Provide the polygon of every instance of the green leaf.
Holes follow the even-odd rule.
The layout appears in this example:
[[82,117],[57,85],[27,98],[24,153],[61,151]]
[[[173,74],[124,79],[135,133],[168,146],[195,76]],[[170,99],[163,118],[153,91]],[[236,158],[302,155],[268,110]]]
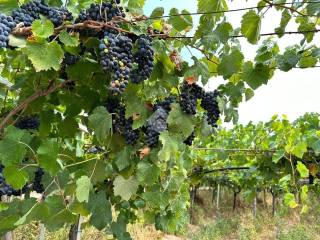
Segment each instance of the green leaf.
[[253,63],[249,61],[244,64],[242,77],[247,83],[251,88],[255,90],[263,84],[267,84],[268,80],[271,76],[270,75],[270,70],[268,66],[261,64],[260,63],[254,66],[253,67]]
[[145,0],[129,0],[128,5],[129,10],[130,8],[130,12],[139,14],[143,14],[143,9],[145,2]]
[[275,152],[272,157],[272,161],[275,163],[278,163],[280,159],[281,160],[285,155],[285,151],[283,150],[279,150]]
[[37,151],[38,155],[39,165],[49,172],[52,176],[55,176],[59,170],[60,166],[57,160],[58,160],[59,146],[57,142],[55,140],[51,139],[47,139],[46,141],[41,144]]
[[132,196],[133,195],[135,194],[138,188],[138,181],[132,176],[128,179],[123,178],[120,174],[119,176],[116,177],[113,183],[114,187],[114,195],[116,196],[120,196],[123,200],[128,201],[129,201]]
[[159,138],[163,145],[163,147],[159,152],[158,154],[159,160],[164,161],[168,161],[172,158],[171,157],[177,156],[176,155],[179,151],[178,143],[176,139],[171,138],[168,131],[165,131],[160,134],[160,138]]
[[21,48],[26,47],[27,41],[24,37],[21,37],[15,36],[11,34],[9,36],[9,45],[13,47],[17,47]]
[[288,11],[287,9],[282,12],[282,16],[280,24],[280,27],[276,28],[275,31],[276,32],[279,34],[279,37],[282,37],[284,34],[286,28],[288,24],[291,19],[292,16],[291,15],[289,11],[289,9]]
[[314,151],[316,155],[320,154],[320,139],[318,139],[312,143],[311,146]]
[[201,39],[203,35],[206,35],[212,32],[213,28],[216,26],[217,22],[221,19],[224,14],[222,11],[228,10],[228,6],[225,0],[214,0],[216,1],[208,0],[198,0],[198,12],[219,12],[221,13],[211,14],[206,14],[201,16],[200,19],[200,23],[195,35],[197,37]]
[[28,140],[30,140],[30,134],[25,131],[16,128],[12,126],[10,126],[5,129],[4,138],[0,142],[0,161],[1,161],[3,165],[8,166],[14,164],[19,164],[22,160],[27,152],[26,148],[28,143]]
[[9,208],[8,204],[9,205],[8,203],[0,202],[0,212],[7,210]]
[[160,17],[163,16],[164,12],[164,8],[162,7],[159,7],[155,8],[152,12],[150,16],[152,18]]
[[46,43],[42,44],[38,43],[28,42],[25,51],[28,57],[31,61],[37,72],[44,70],[48,70],[53,69],[57,71],[60,69],[60,65],[63,59],[64,55],[64,53],[60,46],[57,42]]
[[7,166],[9,167],[5,167],[3,171],[4,178],[5,178],[7,183],[17,190],[21,189],[24,187],[28,180],[28,176],[27,172],[23,170],[18,170],[20,169],[14,166]]
[[218,70],[218,74],[223,76],[226,80],[227,79],[233,75],[235,73],[239,72],[242,66],[244,57],[240,50],[236,49],[235,49],[228,55],[223,55],[220,63],[217,70]]
[[145,106],[145,102],[140,99],[142,98],[137,97],[137,90],[131,85],[129,85],[126,90],[124,98],[125,98],[125,103],[126,109],[125,116],[127,119],[131,117],[135,116],[133,119],[133,130],[137,129],[141,127],[145,124],[149,114],[147,109]]
[[70,117],[66,117],[59,125],[59,133],[61,136],[62,137],[70,137],[70,138],[74,137],[77,132],[78,128],[79,129],[77,121],[74,118]]
[[90,225],[91,224],[94,226],[99,230],[100,230],[104,229],[107,225],[111,223],[112,219],[112,215],[111,206],[110,202],[107,200],[105,192],[102,191],[98,193],[92,193],[90,196],[89,200],[88,207],[91,213],[90,221]]
[[59,36],[59,40],[66,46],[73,47],[75,47],[79,45],[79,35],[73,36],[71,36],[68,32],[64,30],[64,31],[61,32]]
[[304,68],[312,67],[316,65],[318,60],[316,57],[312,56],[310,52],[308,51],[303,53],[301,58],[299,62],[299,67]]
[[246,13],[246,14],[243,15],[241,23],[241,31],[243,35],[247,38],[250,43],[255,44],[259,41],[260,37],[261,23],[261,19],[259,15],[253,10],[251,10]]
[[292,154],[301,159],[303,156],[305,152],[306,154],[307,150],[307,144],[303,142],[298,143],[297,145],[293,146],[292,150]]
[[91,182],[89,177],[87,176],[81,176],[76,182],[77,187],[76,188],[76,196],[79,202],[88,202],[89,198],[89,194],[91,187]]
[[247,102],[248,101],[253,97],[254,97],[254,91],[252,89],[248,88],[247,88],[245,92],[245,97]]
[[49,217],[49,210],[47,206],[45,204],[41,203],[37,203],[31,207],[30,210],[25,213],[19,220],[15,222],[15,226],[23,225],[32,220],[40,220],[45,219]]
[[296,208],[298,205],[295,200],[295,198],[294,194],[290,193],[286,193],[284,196],[284,203],[285,205],[290,207],[291,208]]
[[111,114],[107,111],[105,107],[100,106],[100,107],[95,108],[93,112],[90,116],[89,119],[89,125],[94,131],[98,141],[102,144],[104,143],[108,136],[112,128],[112,118]]
[[19,7],[19,1],[5,0],[0,0],[0,5],[1,13],[8,13],[8,14],[13,10]]
[[300,161],[298,161],[297,164],[297,169],[299,173],[302,178],[307,178],[309,175],[309,171],[307,167]]
[[300,192],[300,198],[302,202],[306,202],[308,199],[308,187],[309,186],[305,185],[301,187]]
[[91,82],[87,80],[92,80],[94,74],[97,73],[101,72],[101,65],[96,62],[87,61],[83,60],[80,60],[75,64],[71,66],[67,69],[68,76],[70,80],[79,81],[87,86],[89,82],[90,83]]
[[306,6],[307,12],[307,14],[310,15],[315,15],[319,17],[320,15],[320,0],[319,2],[317,1],[313,1],[312,3],[308,3],[307,8]]
[[300,59],[300,56],[295,48],[287,48],[284,53],[283,55],[279,55],[277,58],[277,62],[279,69],[286,72],[290,70],[294,67],[296,66]]
[[181,14],[187,14],[182,16],[180,15],[179,17],[179,10],[175,8],[172,8],[169,15],[173,15],[175,16],[171,16],[168,21],[176,30],[180,32],[183,31],[188,31],[193,28],[191,27],[193,26],[192,17],[190,16],[188,11],[184,10],[182,10]]
[[145,162],[140,162],[137,166],[137,177],[138,181],[144,185],[146,184],[149,185],[156,183],[157,180],[160,172],[160,170],[156,165]]
[[172,104],[172,110],[171,110],[167,119],[167,123],[168,123],[170,128],[170,132],[174,132],[182,135],[182,138],[185,139],[190,136],[194,129],[195,120],[194,117],[184,113],[181,109],[181,107],[177,104]]
[[49,20],[43,20],[45,21],[39,20],[35,20],[32,24],[32,30],[33,34],[35,37],[44,38],[44,39],[49,37],[53,35],[54,31],[54,27],[53,23]]
[[116,156],[115,162],[117,166],[119,171],[121,171],[130,166],[130,157],[131,149],[129,147],[125,147],[122,151],[118,152]]

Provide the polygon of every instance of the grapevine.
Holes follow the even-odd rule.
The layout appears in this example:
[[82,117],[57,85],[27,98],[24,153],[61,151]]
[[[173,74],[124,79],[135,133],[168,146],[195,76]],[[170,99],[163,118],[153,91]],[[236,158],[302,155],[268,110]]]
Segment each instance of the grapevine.
[[[228,12],[227,3],[213,5],[208,1],[198,0],[199,26],[195,26],[190,13],[173,9],[167,17],[160,7],[148,17],[142,14],[144,1],[133,0],[77,1],[54,1],[34,0],[16,4],[3,3],[0,15],[0,196],[11,196],[12,201],[0,206],[0,235],[28,222],[40,222],[54,230],[77,223],[80,215],[85,218],[85,224],[109,233],[116,239],[130,239],[126,226],[135,222],[143,215],[159,229],[165,232],[182,231],[188,222],[190,190],[194,182],[207,183],[204,176],[215,171],[209,168],[249,170],[238,174],[230,174],[229,181],[218,177],[215,182],[232,182],[232,186],[240,186],[249,191],[252,181],[258,189],[266,171],[275,182],[267,182],[271,187],[278,186],[281,177],[289,175],[293,182],[308,172],[302,167],[317,159],[318,148],[317,117],[309,116],[295,124],[274,118],[271,123],[236,127],[230,131],[223,128],[218,119],[236,122],[238,106],[244,98],[252,97],[256,89],[270,80],[276,69],[287,71],[296,68],[317,67],[319,48],[311,43],[313,37],[318,31],[314,18],[298,19],[299,31],[285,32],[282,22],[276,34],[261,33],[261,10],[272,8],[272,4],[261,4],[256,8],[249,8],[238,30],[224,20],[224,13]],[[301,33],[305,39],[281,52],[274,39],[259,40],[264,36]],[[256,56],[250,60],[241,50],[237,37],[245,38],[252,44],[260,44]],[[298,9],[289,9],[278,3],[276,10],[292,15],[298,11],[312,15],[318,14],[314,7],[301,3]],[[218,76],[226,80],[214,91],[207,91],[207,83]],[[286,181],[285,191],[299,192],[299,187]],[[246,152],[255,156],[236,160]],[[36,200],[32,192],[46,196]],[[281,132],[269,126],[278,126]],[[197,34],[189,35],[194,29]]]

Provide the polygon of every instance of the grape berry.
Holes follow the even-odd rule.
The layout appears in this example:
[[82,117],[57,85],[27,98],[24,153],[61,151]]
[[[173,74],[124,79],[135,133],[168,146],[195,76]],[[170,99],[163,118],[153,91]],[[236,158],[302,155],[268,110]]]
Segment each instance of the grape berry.
[[110,90],[115,94],[122,93],[125,89],[129,81],[130,72],[132,65],[132,40],[124,35],[117,36],[117,35],[106,30],[104,38],[100,40],[100,44],[99,47],[101,51],[100,55],[101,59],[101,64],[104,71],[110,72],[111,76],[111,83]]
[[27,117],[22,117],[16,122],[15,127],[20,128],[18,129],[32,130],[36,130],[38,129],[40,125],[40,121],[38,117],[36,116],[25,116]]
[[5,48],[9,45],[8,44],[9,35],[12,30],[16,25],[12,17],[11,16],[7,16],[3,14],[0,14],[0,48]]
[[61,25],[65,20],[67,20],[71,21],[73,18],[72,14],[67,10],[64,8],[50,7],[42,1],[35,1],[37,0],[24,4],[18,9],[17,9],[12,12],[12,16],[14,20],[17,24],[21,22],[26,26],[31,26],[33,22],[37,19],[40,19],[40,15],[42,15],[49,19],[56,27]]
[[217,98],[219,94],[217,90],[216,90],[212,92],[206,92],[203,97],[201,103],[201,107],[205,109],[207,112],[207,118],[208,124],[212,126],[213,127],[217,127],[217,122],[220,116],[220,112],[218,104]]

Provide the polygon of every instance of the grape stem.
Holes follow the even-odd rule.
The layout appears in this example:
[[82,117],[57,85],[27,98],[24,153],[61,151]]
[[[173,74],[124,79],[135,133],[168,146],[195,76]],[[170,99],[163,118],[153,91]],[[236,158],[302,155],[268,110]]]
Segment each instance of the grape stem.
[[[113,29],[118,31],[119,32],[127,33],[132,35],[133,33],[129,31],[123,29],[116,26],[115,23],[120,21],[123,22],[123,19],[120,19],[117,21],[101,22],[90,20],[85,21],[81,23],[71,24],[62,25],[56,28],[55,29],[55,35],[59,34],[62,30],[69,29],[88,29],[86,28],[93,29],[99,31],[103,30],[104,29]],[[11,34],[19,36],[28,36],[32,35],[32,27],[25,27],[17,26],[11,33]]]

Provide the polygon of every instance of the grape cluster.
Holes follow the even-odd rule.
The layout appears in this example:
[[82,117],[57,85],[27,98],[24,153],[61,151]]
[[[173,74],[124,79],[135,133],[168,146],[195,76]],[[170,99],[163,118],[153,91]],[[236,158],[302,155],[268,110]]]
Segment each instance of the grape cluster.
[[111,84],[110,89],[115,95],[123,92],[125,89],[129,81],[131,66],[132,68],[132,40],[124,35],[116,36],[118,35],[106,30],[104,38],[100,40],[100,43],[99,47],[101,51],[100,55],[101,59],[101,64],[104,71],[111,73]]
[[83,22],[87,20],[100,21],[110,21],[115,17],[119,16],[124,18],[126,16],[123,10],[124,10],[123,7],[117,5],[120,4],[120,0],[113,1],[113,0],[109,2],[104,2],[101,4],[94,4],[92,3],[88,9],[84,10],[81,11],[77,19],[76,20],[77,24],[79,22]]
[[166,122],[168,115],[167,111],[160,107],[158,107],[158,108],[148,120],[147,119],[146,134],[145,139],[146,143],[149,147],[153,147],[154,146],[158,143],[160,134],[161,132],[166,130],[167,128],[167,122]]
[[146,80],[150,77],[153,70],[154,64],[153,60],[154,58],[154,51],[152,47],[152,40],[149,36],[143,35],[137,39],[137,50],[134,55],[134,61],[136,65],[134,69],[132,69],[130,77],[132,82],[135,83],[140,83]]
[[37,192],[38,193],[43,193],[45,189],[44,188],[43,184],[42,183],[42,178],[44,174],[44,172],[42,168],[38,168],[35,172],[34,177],[33,186],[33,190]]
[[38,129],[40,125],[40,121],[38,117],[36,116],[24,116],[26,117],[22,117],[16,122],[15,127],[20,128],[18,129],[32,130],[36,130]]
[[162,101],[157,101],[155,105],[154,106],[154,110],[156,110],[160,108],[164,109],[168,114],[171,110],[171,104],[175,102],[176,102],[176,97],[174,96],[170,96],[166,98]]
[[16,25],[12,17],[11,16],[7,16],[3,14],[0,14],[0,48],[5,48],[9,45],[8,44],[9,35],[12,30]]
[[203,97],[201,103],[201,107],[205,109],[207,112],[207,118],[208,124],[212,126],[213,127],[217,127],[217,122],[220,116],[220,112],[218,104],[217,98],[219,94],[217,90],[216,90],[212,92],[206,92]]
[[70,65],[68,66],[76,64],[78,60],[79,62],[80,58],[80,57],[76,55],[66,52],[64,55],[63,66],[66,65]]
[[0,165],[0,197],[5,195],[10,197],[11,196],[20,196],[20,195],[25,193],[28,190],[28,186],[27,185],[25,186],[20,190],[16,190],[10,186],[10,185],[6,183],[5,178],[4,178],[2,173],[4,169],[4,166],[2,165]]
[[18,9],[17,9],[12,12],[12,16],[15,22],[18,23],[23,22],[25,26],[30,26],[36,19],[40,19],[40,15],[42,15],[46,17],[51,21],[52,21],[55,26],[59,26],[66,20],[72,20],[73,18],[72,14],[66,9],[64,8],[51,7],[44,3],[44,1],[39,1],[35,0],[28,3],[24,4]]
[[103,149],[101,147],[97,146],[93,146],[89,148],[86,152],[86,153],[91,154],[97,154],[103,152]]
[[195,132],[193,131],[192,133],[184,142],[186,145],[191,146],[195,138]]
[[192,114],[192,115],[196,114],[197,108],[197,101],[200,96],[199,97],[200,94],[197,87],[194,86],[197,84],[189,84],[185,82],[181,88],[180,103],[180,105],[183,111],[188,114]]
[[126,119],[125,114],[125,105],[115,98],[109,98],[107,101],[105,106],[108,111],[112,114],[112,119],[113,131],[122,135],[125,139],[127,144],[129,145],[133,145],[138,141],[140,134],[139,135],[139,130],[133,130],[133,121],[132,117]]

